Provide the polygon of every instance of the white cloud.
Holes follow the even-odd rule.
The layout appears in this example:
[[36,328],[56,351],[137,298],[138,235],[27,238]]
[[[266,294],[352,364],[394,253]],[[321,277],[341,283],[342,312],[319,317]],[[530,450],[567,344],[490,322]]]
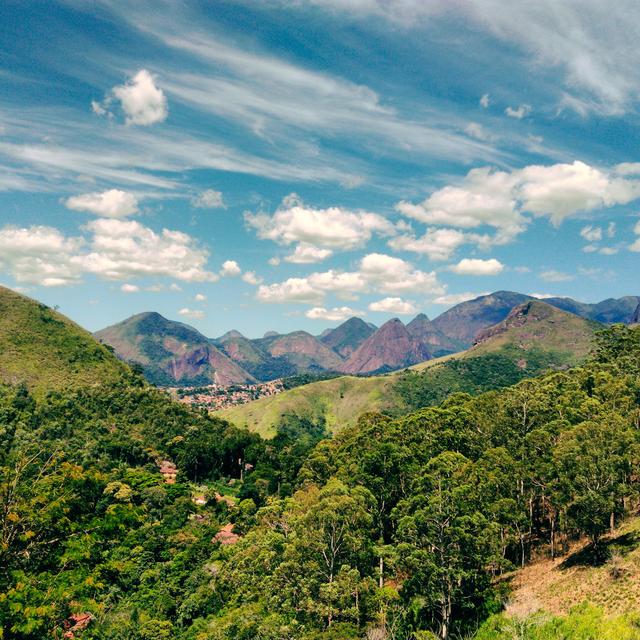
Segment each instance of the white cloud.
[[480,259],[470,259],[466,258],[461,260],[459,263],[451,267],[450,270],[460,275],[486,276],[499,275],[504,269],[504,265],[499,261],[495,259],[490,259],[486,260]]
[[470,122],[464,129],[465,133],[471,137],[475,138],[482,141],[490,141],[493,137],[489,132],[485,130],[481,124],[474,122]]
[[540,278],[548,282],[562,282],[574,280],[574,276],[566,273],[555,270],[547,270],[540,274]]
[[394,225],[381,215],[364,211],[353,211],[339,207],[331,207],[324,209],[318,209],[306,205],[294,194],[290,194],[283,202],[280,208],[271,216],[261,213],[256,214],[246,213],[245,218],[248,225],[256,230],[259,238],[268,239],[283,245],[299,243],[303,246],[333,250],[350,250],[364,246],[371,238],[374,233],[385,236],[395,233]]
[[163,229],[161,233],[157,233],[135,221],[100,218],[85,225],[82,229],[88,236],[67,238],[56,228],[40,226],[25,228],[5,227],[0,229],[0,265],[19,281],[48,286],[72,284],[80,281],[83,275],[92,274],[106,280],[128,280],[139,277],[163,276],[190,282],[215,281],[218,277],[206,269],[208,252],[197,245],[193,238],[181,232]]
[[465,234],[455,229],[441,228],[428,228],[424,235],[418,238],[411,236],[404,235],[395,237],[389,240],[388,245],[396,251],[407,251],[427,255],[430,260],[435,261],[441,261],[448,260],[459,247],[469,240]]
[[370,311],[407,315],[417,313],[417,308],[414,302],[410,301],[405,301],[398,297],[388,297],[372,303],[368,307]]
[[444,293],[444,289],[437,279],[435,272],[426,272],[415,270],[411,264],[401,259],[383,254],[373,253],[365,256],[360,262],[360,273],[363,279],[377,291],[387,293],[407,292],[434,293]]
[[559,297],[554,294],[542,293],[529,293],[530,296],[542,300],[547,299]]
[[235,277],[239,276],[242,272],[241,268],[237,262],[233,260],[228,260],[223,263],[220,271],[220,275],[224,277]]
[[487,92],[481,96],[481,97],[479,101],[480,106],[486,109],[490,106],[490,96]]
[[322,302],[325,293],[315,288],[304,278],[291,278],[281,283],[260,286],[256,296],[258,301],[268,303],[289,303],[291,302],[316,304]]
[[348,272],[333,270],[313,273],[304,278],[290,278],[283,282],[258,287],[257,299],[262,302],[302,302],[317,304],[322,302],[327,293],[332,293],[343,299],[356,299],[359,294],[367,292],[390,293],[409,292],[439,294],[444,293],[444,287],[438,281],[435,272],[424,272],[416,269],[409,263],[399,258],[383,254],[371,253],[362,258],[357,271]]
[[593,227],[591,224],[582,228],[580,232],[580,236],[589,242],[597,242],[602,240],[602,229],[598,227]]
[[225,206],[222,192],[211,189],[208,189],[199,194],[191,199],[192,206],[199,208],[224,208]]
[[524,104],[520,104],[517,108],[513,108],[509,106],[505,109],[505,114],[509,117],[521,120],[531,113],[532,109],[530,105]]
[[619,248],[617,247],[602,247],[599,252],[603,255],[604,255],[608,256],[615,255],[619,252]]
[[116,189],[111,189],[106,191],[90,193],[70,197],[66,200],[65,205],[68,209],[79,211],[86,211],[101,217],[118,218],[123,218],[138,212],[138,201],[134,194],[124,191]]
[[254,286],[259,284],[264,280],[253,271],[246,271],[242,276],[242,280],[247,283]]
[[334,321],[343,321],[350,317],[364,315],[360,312],[356,311],[349,307],[344,306],[342,307],[336,307],[329,309],[322,307],[315,307],[306,311],[305,316],[310,319]]
[[281,261],[281,259],[279,257],[275,256],[268,259],[270,260],[267,261],[270,266],[275,266],[273,267],[280,265]]
[[294,253],[289,255],[284,258],[285,261],[296,264],[308,264],[321,262],[329,257],[333,254],[333,251],[329,249],[322,249],[306,243],[301,243],[295,247]]
[[607,229],[607,237],[610,238],[614,238],[616,234],[617,230],[617,226],[615,222],[609,222]]
[[164,121],[168,115],[167,101],[162,89],[156,86],[154,77],[149,71],[142,69],[135,74],[126,84],[117,86],[112,89],[113,96],[120,102],[126,117],[126,124],[147,126]]
[[498,232],[495,237],[477,236],[475,241],[486,246],[507,242],[524,229],[529,221],[525,214],[530,214],[536,217],[548,216],[554,225],[558,225],[566,218],[581,212],[628,203],[640,197],[640,181],[626,178],[615,171],[594,168],[578,160],[570,164],[557,164],[549,166],[532,165],[511,172],[493,171],[489,168],[472,169],[458,185],[448,185],[436,191],[420,204],[414,204],[402,201],[395,206],[399,212],[406,216],[428,224],[462,228],[493,227]]
[[5,271],[12,274],[18,282],[41,285],[47,287],[74,284],[81,280],[81,270],[73,259],[82,249],[84,242],[82,238],[67,238],[57,229],[45,226],[32,226],[28,228],[19,228],[11,226],[6,226],[0,229],[0,266]]
[[436,297],[432,302],[436,304],[450,306],[478,298],[478,297],[488,295],[490,292],[462,292],[464,293],[448,294]]
[[195,295],[194,300],[197,302],[203,302],[207,300],[207,296],[203,294],[199,293]]
[[125,293],[136,293],[140,291],[140,287],[129,283],[126,283],[121,286],[121,291]]
[[205,315],[204,311],[200,310],[194,310],[186,307],[179,310],[178,313],[179,315],[193,319],[202,319]]

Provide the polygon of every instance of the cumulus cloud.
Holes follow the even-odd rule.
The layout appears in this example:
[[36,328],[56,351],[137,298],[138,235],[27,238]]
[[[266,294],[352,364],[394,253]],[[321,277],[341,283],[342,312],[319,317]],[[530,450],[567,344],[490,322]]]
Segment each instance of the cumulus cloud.
[[222,192],[211,189],[208,189],[199,194],[191,199],[192,206],[199,208],[224,208],[225,206]]
[[345,300],[352,300],[362,293],[369,292],[387,293],[410,292],[438,294],[444,293],[444,288],[438,280],[435,272],[426,272],[416,269],[409,263],[399,258],[384,254],[372,253],[363,257],[359,264],[358,270],[349,272],[334,270],[313,273],[304,278],[290,278],[283,282],[260,286],[256,298],[262,302],[302,302],[317,304],[323,301],[326,294],[331,293]]
[[589,242],[597,242],[602,240],[602,229],[598,227],[593,227],[591,224],[582,228],[580,232],[580,236]]
[[324,292],[318,289],[314,288],[306,278],[290,278],[284,282],[260,286],[257,293],[257,300],[261,302],[272,303],[289,303],[291,302],[316,304],[322,302],[324,296]]
[[205,315],[204,311],[200,310],[194,310],[186,307],[179,310],[178,313],[179,315],[193,319],[202,319]]
[[481,97],[479,101],[480,106],[486,109],[490,106],[490,96],[487,92],[481,96]]
[[390,239],[388,245],[393,249],[399,251],[407,251],[427,255],[430,260],[435,261],[441,261],[448,260],[460,246],[469,241],[468,236],[456,229],[440,228],[429,228],[422,237],[417,238],[413,236],[405,235],[398,236]]
[[628,203],[640,197],[640,181],[626,178],[615,168],[609,171],[596,168],[579,161],[568,164],[557,164],[548,166],[532,165],[511,172],[495,171],[485,167],[471,170],[458,185],[448,185],[436,191],[418,205],[403,201],[395,206],[402,215],[428,224],[470,229],[486,226],[496,229],[496,236],[478,235],[475,239],[478,244],[488,246],[507,242],[525,229],[531,217],[548,217],[554,225],[559,225],[565,219],[581,212]]
[[140,277],[164,276],[190,282],[215,281],[218,277],[206,269],[209,254],[207,250],[199,246],[193,238],[181,232],[163,229],[159,234],[135,221],[101,218],[90,222],[83,227],[84,236],[68,238],[54,227],[34,226],[26,228],[6,227],[0,229],[0,265],[19,281],[46,286],[55,286],[78,283],[84,274],[92,274],[106,280],[129,280]]
[[247,283],[251,285],[257,285],[261,283],[263,279],[259,276],[253,271],[246,271],[242,276],[242,280]]
[[526,104],[520,104],[517,108],[513,108],[509,106],[505,109],[505,114],[509,117],[517,119],[522,119],[531,113],[532,109],[530,105]]
[[414,302],[410,301],[406,301],[398,297],[388,297],[372,303],[368,307],[370,311],[407,315],[417,313],[417,308]]
[[573,280],[574,276],[561,271],[553,270],[547,270],[540,274],[540,278],[548,282],[564,282]]
[[241,268],[237,262],[233,260],[226,260],[222,265],[220,272],[219,272],[222,277],[235,277],[239,276],[242,272]]
[[299,244],[305,247],[329,250],[351,250],[364,246],[374,234],[385,236],[395,233],[394,225],[384,217],[378,214],[365,211],[354,211],[339,207],[320,209],[306,205],[294,194],[290,194],[272,216],[262,213],[253,214],[249,213],[245,214],[245,219],[249,227],[255,229],[259,238],[268,239],[283,245]]
[[322,249],[306,243],[301,243],[295,247],[294,253],[289,255],[284,258],[285,261],[296,264],[308,264],[321,262],[329,257],[333,254],[333,251],[329,249]]
[[126,124],[147,126],[164,121],[168,115],[167,99],[162,90],[155,83],[155,77],[145,69],[141,69],[124,85],[115,86],[112,90],[112,94],[115,99],[119,100],[126,117]]
[[125,293],[136,293],[140,291],[140,287],[136,285],[128,283],[126,283],[121,286],[121,291]]
[[450,306],[478,298],[478,297],[488,295],[490,292],[464,292],[462,293],[448,294],[436,297],[432,302],[439,305],[445,305]]
[[65,206],[69,209],[77,211],[85,211],[101,217],[118,218],[123,218],[138,212],[138,203],[137,198],[134,194],[124,191],[116,189],[111,189],[103,192],[88,193],[68,198],[65,202]]
[[499,275],[504,269],[504,265],[496,259],[490,259],[486,260],[480,259],[463,259],[458,263],[449,268],[450,270],[460,275],[486,276]]
[[315,307],[310,309],[305,312],[305,316],[310,319],[334,321],[343,321],[350,317],[357,315],[363,315],[361,312],[353,310],[352,308],[345,306],[340,307],[336,307],[328,309],[323,307]]
[[207,300],[207,296],[203,294],[199,293],[195,295],[194,300],[197,302],[203,302]]
[[[640,237],[639,238],[629,246],[629,250],[633,251],[634,252],[640,252]],[[635,224],[634,229],[634,233],[639,236],[640,236],[640,225],[640,220]]]
[[83,248],[84,242],[83,238],[67,238],[57,229],[45,226],[33,226],[26,228],[19,228],[11,226],[6,226],[0,230],[0,266],[6,271],[12,274],[17,281],[23,283],[36,284],[47,287],[75,284],[81,280],[81,270],[75,258]]

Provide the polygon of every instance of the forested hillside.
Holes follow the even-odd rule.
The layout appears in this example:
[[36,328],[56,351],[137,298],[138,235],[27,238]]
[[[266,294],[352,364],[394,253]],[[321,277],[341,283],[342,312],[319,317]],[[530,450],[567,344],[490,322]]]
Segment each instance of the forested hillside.
[[[608,531],[636,512],[640,453],[640,330],[619,326],[599,334],[594,360],[579,368],[550,374],[474,398],[459,392],[443,403],[396,419],[372,412],[328,440],[323,425],[283,416],[271,441],[176,404],[134,376],[119,384],[32,396],[25,387],[4,387],[0,395],[2,543],[0,547],[0,616],[4,637],[32,640],[50,637],[153,639],[324,638],[448,638],[477,632],[481,640],[509,638],[512,618],[499,612],[510,599],[511,572],[542,556],[563,556],[581,536],[589,543],[578,557],[568,556],[566,562],[609,563],[613,575],[620,561],[609,558]],[[584,611],[575,618],[526,618],[528,638],[584,638],[567,630],[589,618],[595,628],[610,628],[598,618],[608,612]],[[621,617],[612,627],[625,639],[630,623]]]

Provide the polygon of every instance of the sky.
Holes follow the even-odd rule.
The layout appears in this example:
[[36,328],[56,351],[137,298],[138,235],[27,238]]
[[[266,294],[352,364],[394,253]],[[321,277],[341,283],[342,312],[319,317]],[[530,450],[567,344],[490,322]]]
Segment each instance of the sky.
[[568,296],[587,302],[639,293],[640,235],[640,48],[640,4],[635,0],[541,0],[536,3],[498,0],[261,0],[155,2],[6,0],[0,4],[0,283],[47,303],[93,331],[151,309],[190,324],[212,338],[234,328],[251,337],[303,328],[315,334],[355,314],[378,325],[395,316],[408,320],[419,311],[435,317],[454,304],[487,292],[509,290],[540,296]]

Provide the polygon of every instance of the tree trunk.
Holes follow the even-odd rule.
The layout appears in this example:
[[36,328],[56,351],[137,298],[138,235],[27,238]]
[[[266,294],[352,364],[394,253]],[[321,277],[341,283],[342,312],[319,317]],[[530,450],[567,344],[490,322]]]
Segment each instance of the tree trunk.
[[381,555],[379,559],[379,588],[382,589],[384,585],[384,561],[382,555]]

